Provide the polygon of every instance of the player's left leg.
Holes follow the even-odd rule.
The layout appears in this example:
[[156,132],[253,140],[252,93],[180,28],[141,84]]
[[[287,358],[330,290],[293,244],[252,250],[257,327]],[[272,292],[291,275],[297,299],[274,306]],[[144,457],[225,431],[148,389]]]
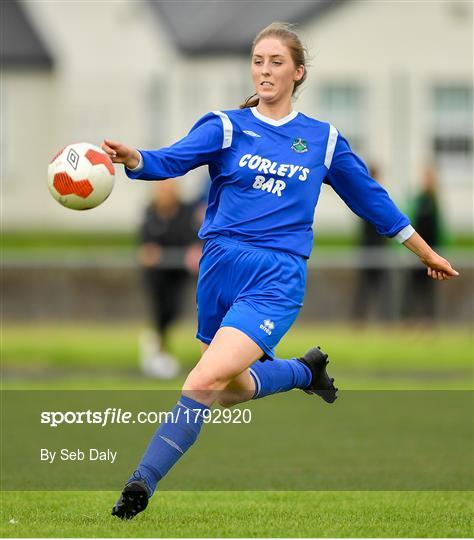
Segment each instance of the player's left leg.
[[158,482],[193,444],[199,435],[204,419],[221,391],[228,385],[230,381],[244,371],[258,358],[262,356],[263,352],[258,345],[242,332],[234,328],[220,328],[210,345],[184,383],[183,392],[176,406],[169,417],[161,425],[152,439],[136,471],[128,481],[111,513],[123,519],[130,519],[147,507],[149,497],[153,494]]

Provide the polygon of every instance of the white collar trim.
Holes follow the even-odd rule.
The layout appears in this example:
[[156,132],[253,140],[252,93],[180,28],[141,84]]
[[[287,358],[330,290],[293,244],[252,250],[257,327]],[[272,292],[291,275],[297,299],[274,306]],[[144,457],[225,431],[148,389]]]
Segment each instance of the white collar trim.
[[278,120],[273,119],[263,115],[259,113],[255,106],[250,108],[250,109],[254,116],[258,119],[264,122],[274,126],[280,126],[285,124],[289,122],[295,118],[298,114],[298,112],[294,110],[288,115]]

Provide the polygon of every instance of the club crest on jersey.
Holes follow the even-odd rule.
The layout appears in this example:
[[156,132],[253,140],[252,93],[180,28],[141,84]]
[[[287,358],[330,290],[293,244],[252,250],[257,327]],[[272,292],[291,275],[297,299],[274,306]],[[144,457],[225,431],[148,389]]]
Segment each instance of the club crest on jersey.
[[308,151],[307,143],[304,139],[300,138],[296,138],[293,142],[291,149],[298,153],[303,153]]

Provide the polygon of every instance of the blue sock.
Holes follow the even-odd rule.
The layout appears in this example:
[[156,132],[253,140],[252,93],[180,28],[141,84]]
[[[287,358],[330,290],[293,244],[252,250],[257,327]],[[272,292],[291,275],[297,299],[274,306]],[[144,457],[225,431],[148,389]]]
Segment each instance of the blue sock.
[[148,485],[151,496],[155,490],[158,482],[193,444],[197,438],[201,429],[203,421],[203,411],[209,410],[208,407],[186,396],[182,395],[169,417],[163,422],[155,433],[136,470],[128,482],[135,480],[140,477],[144,479]]
[[256,384],[256,391],[253,397],[255,399],[269,395],[287,391],[296,388],[305,389],[311,384],[312,376],[310,369],[306,365],[295,359],[288,360],[274,359],[275,360],[256,361],[250,368],[250,372]]

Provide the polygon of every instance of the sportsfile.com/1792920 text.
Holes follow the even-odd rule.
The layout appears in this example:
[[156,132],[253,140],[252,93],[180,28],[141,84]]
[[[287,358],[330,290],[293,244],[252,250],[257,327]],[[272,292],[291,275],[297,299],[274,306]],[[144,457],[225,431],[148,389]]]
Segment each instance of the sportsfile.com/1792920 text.
[[64,411],[41,411],[40,416],[40,422],[51,427],[57,427],[64,424],[94,424],[102,427],[113,424],[162,424],[163,422],[176,423],[181,419],[190,424],[198,422],[201,417],[204,423],[223,424],[249,424],[252,420],[252,411],[248,409],[221,409],[217,408],[204,410],[198,409],[179,408],[175,411],[143,411],[135,412],[124,410],[120,408],[108,408],[104,410]]

